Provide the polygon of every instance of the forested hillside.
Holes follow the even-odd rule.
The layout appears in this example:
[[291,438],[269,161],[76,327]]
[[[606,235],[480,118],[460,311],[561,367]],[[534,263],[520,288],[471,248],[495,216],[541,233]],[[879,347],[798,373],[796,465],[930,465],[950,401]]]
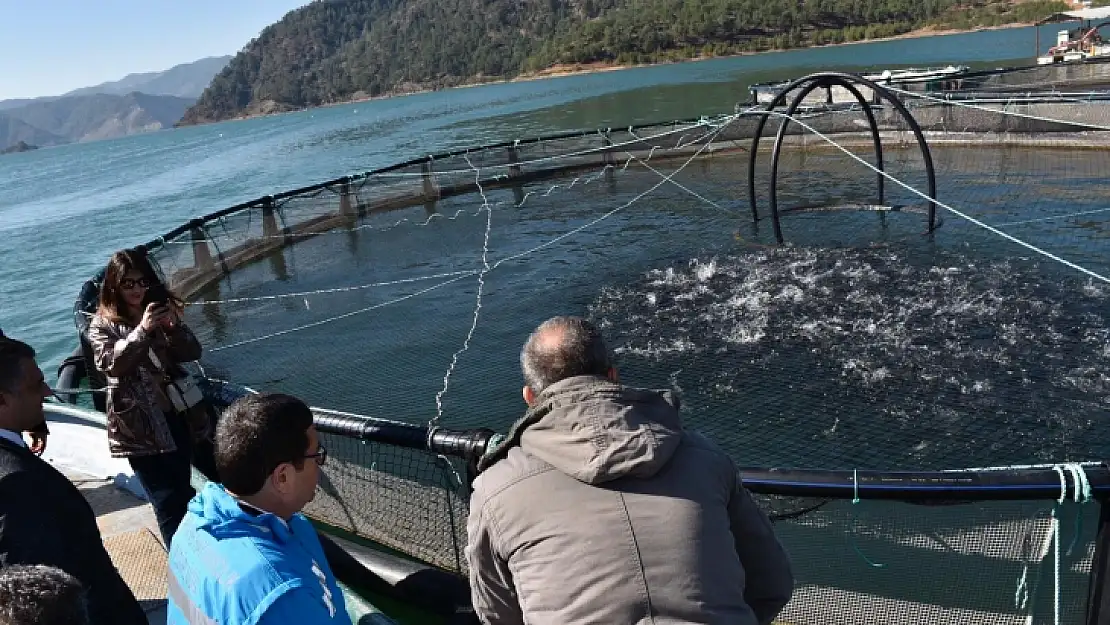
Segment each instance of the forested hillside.
[[996,0],[708,0],[317,0],[269,26],[243,49],[214,80],[181,123],[190,124],[364,98],[511,77],[561,64],[600,63],[624,64],[683,59],[892,36],[926,26],[965,28],[1031,21],[1064,7],[1063,3],[1038,0],[1018,4]]

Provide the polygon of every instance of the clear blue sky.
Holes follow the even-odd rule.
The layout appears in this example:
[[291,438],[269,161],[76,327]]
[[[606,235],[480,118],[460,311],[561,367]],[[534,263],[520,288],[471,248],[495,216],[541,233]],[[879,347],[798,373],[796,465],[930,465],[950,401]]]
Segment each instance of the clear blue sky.
[[57,95],[73,89],[118,79],[130,73],[157,71],[205,57],[235,54],[266,26],[278,20],[290,10],[307,4],[309,0],[0,0],[0,99]]

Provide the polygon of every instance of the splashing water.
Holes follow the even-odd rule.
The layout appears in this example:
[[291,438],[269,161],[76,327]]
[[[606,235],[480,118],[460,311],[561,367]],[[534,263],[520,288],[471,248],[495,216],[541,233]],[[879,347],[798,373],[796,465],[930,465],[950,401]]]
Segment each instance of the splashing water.
[[1110,336],[1103,286],[1059,278],[1031,263],[975,261],[956,253],[937,252],[927,261],[887,249],[786,249],[702,260],[651,271],[639,283],[603,289],[590,312],[612,339],[623,366],[649,378],[682,370],[690,422],[715,436],[743,463],[817,467],[932,468],[1102,457],[1109,450],[1107,417],[1110,412]]

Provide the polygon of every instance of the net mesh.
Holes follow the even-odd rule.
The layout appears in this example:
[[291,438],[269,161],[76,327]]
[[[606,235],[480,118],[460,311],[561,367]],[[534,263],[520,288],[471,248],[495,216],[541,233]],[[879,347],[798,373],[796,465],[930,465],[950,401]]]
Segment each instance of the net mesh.
[[331,455],[316,496],[306,513],[335,527],[402,551],[423,561],[448,570],[465,571],[465,556],[462,550],[466,542],[467,495],[463,483],[464,470],[445,457],[370,442],[365,443],[340,436],[324,434],[321,441]]
[[[206,348],[205,371],[256,389],[290,392],[316,406],[410,423],[504,430],[520,414],[518,349],[531,329],[554,313],[584,314],[599,323],[616,352],[625,381],[682,390],[686,422],[714,438],[741,466],[925,470],[1098,459],[1109,453],[1110,351],[1106,171],[1110,146],[1110,102],[1074,93],[1097,82],[1092,76],[1043,67],[970,82],[957,95],[897,90],[930,141],[942,227],[930,234],[927,166],[906,120],[888,105],[873,109],[883,142],[882,192],[866,113],[856,105],[810,105],[792,118],[774,180],[768,164],[782,109],[768,119],[755,170],[758,221],[748,202],[748,151],[760,117],[748,108],[724,117],[507,144],[445,155],[252,202],[159,241],[154,256],[171,285],[190,300],[187,319]],[[1053,622],[1056,596],[1067,619],[1080,623],[1093,544],[1094,506],[1064,506],[1053,520],[1051,503],[1008,502],[937,506],[764,497],[795,563],[800,588],[781,619],[788,623],[868,622],[977,623]],[[446,569],[465,572],[466,490],[458,462],[424,452],[344,439],[328,440],[330,458],[311,516]],[[784,245],[777,244],[767,191],[775,184]],[[1053,545],[1063,542],[1058,586]]]
[[792,521],[777,523],[775,529],[791,556],[798,590],[778,621],[794,624],[861,623],[947,624],[1054,623],[1058,596],[1061,623],[1083,623],[1096,515],[1093,508],[1075,508],[1057,518],[1061,533],[1059,581],[1056,577],[1055,543],[1047,541],[1053,524],[1050,509],[1044,505],[1010,502],[940,506],[920,506],[898,503],[837,501]]

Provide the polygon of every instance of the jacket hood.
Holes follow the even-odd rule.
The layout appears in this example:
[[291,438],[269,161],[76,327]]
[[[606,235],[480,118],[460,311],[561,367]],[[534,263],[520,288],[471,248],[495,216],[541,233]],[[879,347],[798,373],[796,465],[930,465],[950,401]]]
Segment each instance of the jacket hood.
[[518,442],[523,450],[579,481],[591,484],[598,484],[624,477],[646,478],[655,474],[671,460],[682,438],[682,427],[677,398],[668,392],[624,387],[598,376],[578,376],[554,384],[541,393],[536,403],[511,430],[506,441],[494,454]]
[[203,529],[217,538],[228,538],[247,536],[271,535],[281,542],[287,542],[292,536],[292,531],[288,522],[271,513],[252,515],[243,510],[238,501],[219,484],[209,482],[189,503],[188,512],[199,517],[198,528]]

